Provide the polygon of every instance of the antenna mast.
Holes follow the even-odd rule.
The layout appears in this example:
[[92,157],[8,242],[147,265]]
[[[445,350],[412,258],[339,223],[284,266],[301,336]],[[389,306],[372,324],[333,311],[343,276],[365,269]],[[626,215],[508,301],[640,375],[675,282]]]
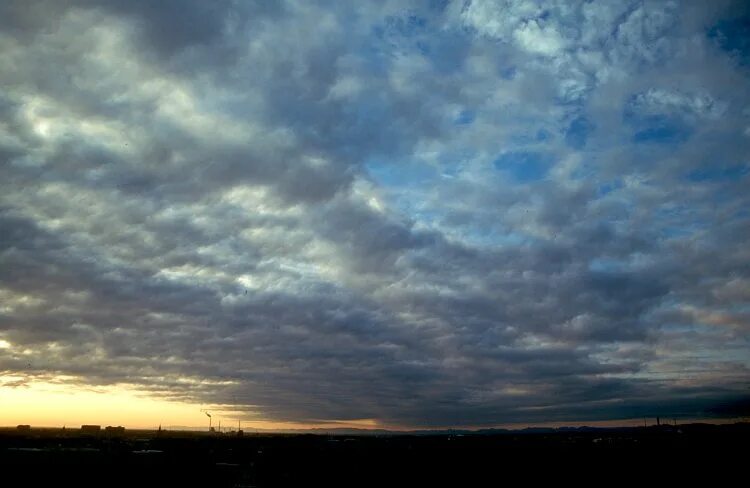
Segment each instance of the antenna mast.
[[212,417],[208,410],[206,409],[201,409],[201,412],[205,413],[205,414],[209,419],[209,432],[213,431],[212,430]]

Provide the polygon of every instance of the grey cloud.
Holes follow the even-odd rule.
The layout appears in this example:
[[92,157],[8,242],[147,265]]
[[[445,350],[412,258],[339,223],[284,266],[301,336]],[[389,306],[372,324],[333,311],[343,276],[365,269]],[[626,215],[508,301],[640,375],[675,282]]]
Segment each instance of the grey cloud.
[[[723,8],[677,5],[672,12],[654,4],[617,8],[592,4],[546,9],[528,2],[509,2],[510,15],[482,1],[434,10],[428,4],[337,6],[316,3],[188,2],[11,2],[0,7],[0,82],[7,88],[0,101],[0,300],[0,338],[12,345],[0,351],[0,372],[31,377],[65,374],[87,384],[128,383],[169,398],[231,405],[251,418],[309,421],[373,418],[386,425],[433,426],[618,418],[653,414],[714,415],[746,394],[748,346],[747,176],[705,172],[706,163],[745,164],[748,97],[732,87],[747,77],[705,37],[705,22],[720,19]],[[673,111],[685,119],[693,136],[678,145],[631,145],[632,133],[653,115]],[[501,153],[548,153],[549,169],[537,179],[514,185],[492,164]],[[575,117],[584,117],[595,127],[583,145],[567,144],[564,135]],[[430,175],[412,180],[409,171],[422,165]],[[603,22],[613,27],[607,35],[591,30]],[[524,44],[533,33],[547,44]],[[681,376],[686,361],[695,375]],[[471,14],[484,4],[489,15]]]

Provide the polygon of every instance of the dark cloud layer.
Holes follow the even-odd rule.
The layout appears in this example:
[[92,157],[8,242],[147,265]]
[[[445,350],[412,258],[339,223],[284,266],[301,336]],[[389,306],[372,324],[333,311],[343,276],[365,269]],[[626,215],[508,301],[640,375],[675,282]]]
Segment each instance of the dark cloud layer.
[[746,44],[734,26],[744,14],[740,4],[636,2],[614,6],[587,2],[480,1],[466,2],[166,2],[160,1],[5,1],[0,7],[0,336],[0,370],[8,376],[66,375],[86,384],[129,384],[170,398],[230,405],[254,418],[300,421],[375,419],[384,425],[435,426],[614,419],[647,415],[700,416],[739,414],[750,387],[750,224],[750,104]]

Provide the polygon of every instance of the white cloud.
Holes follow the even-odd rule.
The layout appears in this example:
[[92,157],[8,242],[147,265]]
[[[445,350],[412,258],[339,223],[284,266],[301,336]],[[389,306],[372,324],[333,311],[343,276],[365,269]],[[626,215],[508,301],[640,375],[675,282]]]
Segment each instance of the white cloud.
[[652,88],[637,95],[634,100],[634,108],[647,113],[676,113],[710,119],[719,119],[727,109],[726,104],[705,93],[686,93],[681,91]]
[[553,56],[561,52],[565,47],[565,41],[560,35],[554,27],[546,26],[540,26],[536,20],[530,20],[518,28],[513,32],[513,37],[520,47],[532,53],[536,53],[548,56]]

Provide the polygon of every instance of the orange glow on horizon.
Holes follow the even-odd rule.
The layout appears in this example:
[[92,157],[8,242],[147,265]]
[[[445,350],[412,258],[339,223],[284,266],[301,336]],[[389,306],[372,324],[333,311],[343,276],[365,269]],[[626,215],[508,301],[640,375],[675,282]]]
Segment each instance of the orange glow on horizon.
[[59,427],[66,426],[75,428],[83,424],[120,425],[131,428],[156,428],[159,424],[194,425],[200,421],[200,406],[161,400],[146,395],[134,389],[118,386],[88,388],[84,386],[41,380],[31,380],[18,387],[0,386],[0,425],[28,424],[49,427]]
[[62,427],[77,428],[84,424],[109,425],[119,425],[133,429],[155,429],[160,425],[166,429],[176,427],[181,429],[204,430],[208,429],[208,419],[201,409],[208,409],[212,414],[212,425],[217,428],[220,421],[227,429],[236,429],[238,419],[242,418],[242,429],[247,430],[285,430],[319,428],[378,428],[377,422],[372,419],[341,421],[325,421],[309,423],[297,422],[279,422],[260,419],[250,420],[220,406],[165,400],[127,385],[87,387],[83,385],[37,379],[25,381],[18,386],[6,386],[22,378],[11,376],[0,376],[0,426],[12,426],[27,424],[38,427]]
[[[337,420],[324,420],[307,422],[275,421],[256,418],[252,419],[246,414],[233,412],[229,406],[211,405],[177,401],[161,398],[128,385],[104,386],[89,387],[56,379],[42,380],[0,375],[0,427],[13,427],[20,424],[28,424],[34,427],[66,427],[75,429],[85,424],[107,425],[119,425],[132,429],[155,429],[160,425],[165,429],[195,430],[200,431],[208,429],[208,419],[201,409],[208,409],[212,414],[212,426],[217,428],[220,422],[228,430],[236,429],[239,418],[244,431],[285,431],[303,429],[332,429],[343,428],[366,429],[383,429],[395,431],[426,430],[431,428],[384,424],[376,419]],[[644,425],[644,418],[611,420],[564,422],[508,423],[491,426],[432,427],[432,429],[443,430],[453,428],[457,430],[471,430],[490,428],[522,429],[528,427],[575,427],[579,426],[602,427],[635,427]],[[722,419],[682,418],[677,423],[684,423],[705,421],[712,423],[731,423],[742,419]],[[655,418],[647,418],[646,422],[650,425],[656,423]],[[672,419],[662,418],[670,424]]]

